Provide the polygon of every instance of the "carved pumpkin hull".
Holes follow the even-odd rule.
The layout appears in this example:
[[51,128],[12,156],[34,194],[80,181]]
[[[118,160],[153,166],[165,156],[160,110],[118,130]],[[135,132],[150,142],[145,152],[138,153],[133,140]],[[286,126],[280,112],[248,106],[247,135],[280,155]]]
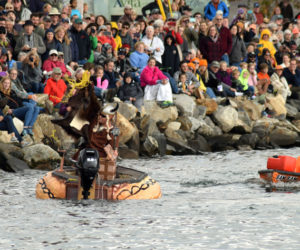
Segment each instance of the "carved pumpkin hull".
[[[108,180],[104,181],[96,178],[90,190],[89,199],[121,200],[136,199],[156,199],[161,197],[160,184],[143,172],[123,167],[118,166],[117,169],[116,179],[111,181]],[[76,173],[76,169],[65,167],[63,173],[56,170],[49,172],[43,177],[39,181],[36,186],[36,197],[40,199],[57,199],[80,200],[82,199],[82,189],[80,183],[80,179]]]

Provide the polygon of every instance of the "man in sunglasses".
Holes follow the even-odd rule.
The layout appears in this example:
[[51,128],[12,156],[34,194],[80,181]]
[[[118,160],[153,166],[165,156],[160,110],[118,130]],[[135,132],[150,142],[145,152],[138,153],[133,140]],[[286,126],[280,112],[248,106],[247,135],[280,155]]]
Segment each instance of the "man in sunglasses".
[[128,44],[130,47],[132,52],[132,48],[134,48],[134,44],[132,38],[129,34],[130,24],[128,22],[124,22],[122,25],[121,32],[120,31],[119,35],[122,41],[122,44]]

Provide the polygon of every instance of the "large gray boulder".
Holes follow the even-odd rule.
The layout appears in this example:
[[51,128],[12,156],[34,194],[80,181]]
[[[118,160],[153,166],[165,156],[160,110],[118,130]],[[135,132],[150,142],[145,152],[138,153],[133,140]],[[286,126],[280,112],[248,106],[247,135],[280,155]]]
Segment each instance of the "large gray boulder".
[[298,137],[298,133],[295,132],[290,130],[285,127],[281,127],[277,126],[270,134],[270,142],[276,145],[281,146],[290,146],[295,144]]
[[185,94],[179,94],[177,95],[173,95],[173,101],[175,105],[178,109],[181,116],[195,116],[193,115],[197,112],[196,110],[197,106],[195,102],[195,97],[189,96]]
[[119,105],[118,112],[123,115],[126,119],[130,121],[134,119],[135,118],[138,111],[138,110],[134,105],[125,103],[123,102],[119,102]]
[[43,141],[45,137],[51,140],[51,141],[54,145],[55,148],[70,148],[70,145],[74,143],[74,138],[73,138],[64,131],[60,126],[56,125],[51,122],[54,118],[53,116],[45,114],[40,114],[37,120],[34,125],[33,130],[34,134],[33,138],[35,143],[39,143]]
[[254,101],[253,101],[246,99],[231,98],[230,101],[231,105],[236,108],[238,109],[241,108],[246,111],[248,115],[251,120],[255,121],[261,118],[261,113],[264,109],[264,106]]
[[230,131],[239,123],[238,112],[233,107],[229,106],[219,106],[218,110],[213,113],[213,116],[220,128],[226,133]]
[[298,109],[295,107],[287,103],[285,105],[287,112],[286,116],[291,118],[295,118],[296,117],[298,113]]
[[31,146],[25,147],[22,150],[24,157],[25,162],[32,168],[39,169],[48,170],[52,170],[56,167],[57,167],[59,162],[61,158],[58,153],[48,146],[43,144],[36,144]]
[[142,116],[148,115],[150,116],[152,120],[157,121],[155,122],[160,121],[165,122],[169,120],[174,121],[177,119],[178,115],[177,109],[175,106],[171,106],[167,108],[160,108],[155,101],[145,101]]

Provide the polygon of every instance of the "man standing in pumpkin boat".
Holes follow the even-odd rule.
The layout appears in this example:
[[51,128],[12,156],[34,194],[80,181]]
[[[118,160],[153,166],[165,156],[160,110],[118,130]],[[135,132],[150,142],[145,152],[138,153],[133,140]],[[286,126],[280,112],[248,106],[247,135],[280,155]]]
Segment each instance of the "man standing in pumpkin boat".
[[119,130],[114,126],[116,125],[118,104],[114,108],[113,104],[108,104],[102,105],[98,102],[93,90],[93,84],[90,83],[89,77],[89,73],[85,70],[81,82],[72,81],[72,79],[68,80],[72,87],[70,93],[76,93],[69,98],[67,104],[67,113],[63,119],[52,120],[52,122],[62,127],[68,133],[77,139],[83,136],[85,143],[74,156],[73,158],[77,159],[79,152],[82,148],[94,148],[99,152],[100,162],[99,174],[101,180],[114,180],[116,173],[116,159],[118,155]]

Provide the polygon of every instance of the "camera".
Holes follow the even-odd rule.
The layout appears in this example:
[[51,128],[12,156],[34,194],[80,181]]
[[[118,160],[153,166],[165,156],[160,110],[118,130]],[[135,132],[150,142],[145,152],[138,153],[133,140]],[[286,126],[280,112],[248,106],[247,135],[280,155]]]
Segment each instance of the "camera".
[[120,48],[118,52],[119,55],[126,55],[126,49],[122,48]]
[[29,61],[33,62],[35,60],[33,59],[35,58],[31,57],[30,56]]
[[91,34],[92,32],[94,34],[96,31],[93,27],[91,30]]

